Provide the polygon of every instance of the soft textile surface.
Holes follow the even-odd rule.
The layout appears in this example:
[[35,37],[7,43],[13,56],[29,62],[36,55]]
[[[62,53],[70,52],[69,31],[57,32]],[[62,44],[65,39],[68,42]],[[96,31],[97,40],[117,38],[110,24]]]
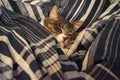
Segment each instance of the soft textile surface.
[[[119,63],[120,37],[119,35],[120,31],[120,1],[118,0],[0,0],[0,6],[4,6],[0,10],[0,67],[0,79],[5,80],[9,79],[15,80],[13,79],[22,80],[59,80],[95,80],[120,80],[120,75],[119,77],[120,72],[118,71],[120,67]],[[44,29],[42,25],[41,25],[44,18],[48,16],[51,9],[55,4],[58,7],[62,16],[69,21],[82,20],[85,22],[83,24],[77,31],[79,34],[73,44],[61,50],[57,44],[55,38],[48,31]]]
[[[0,35],[0,76],[2,80],[8,80],[6,79],[13,80],[11,79],[24,80],[31,80],[46,79],[46,80],[50,79],[54,80],[58,79],[65,79],[75,77],[79,77],[78,75],[70,76],[69,78],[69,72],[66,71],[69,71],[76,74],[77,74],[75,66],[70,61],[66,61],[68,60],[66,56],[64,54],[61,58],[60,54],[61,56],[63,53],[57,46],[55,40],[51,34],[45,29],[37,22],[29,18],[19,15],[13,13],[5,10],[2,10],[2,13],[0,17],[1,18]],[[62,57],[65,61],[62,62]],[[71,68],[66,69],[67,66]],[[66,77],[65,75],[66,72]]]
[[120,63],[119,65],[120,57],[120,53],[119,55],[120,51],[120,11],[119,14],[116,15],[109,19],[108,24],[105,25],[104,30],[100,33],[92,44],[84,61],[89,69],[85,70],[85,72],[87,72],[89,74],[93,77],[95,77],[96,80],[119,80],[120,78],[120,71],[118,71],[120,68],[119,69]]

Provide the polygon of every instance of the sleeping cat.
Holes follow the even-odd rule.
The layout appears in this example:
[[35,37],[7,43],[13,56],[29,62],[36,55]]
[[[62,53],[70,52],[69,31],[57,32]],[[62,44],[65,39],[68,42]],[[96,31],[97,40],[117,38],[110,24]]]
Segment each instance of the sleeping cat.
[[60,46],[60,47],[64,47],[70,43],[70,42],[76,38],[77,33],[75,32],[77,29],[78,28],[82,25],[83,21],[80,21],[70,22],[66,20],[62,17],[60,16],[59,11],[55,5],[52,9],[48,18],[45,18],[44,22],[43,22],[46,29],[50,31],[54,36],[58,42]]

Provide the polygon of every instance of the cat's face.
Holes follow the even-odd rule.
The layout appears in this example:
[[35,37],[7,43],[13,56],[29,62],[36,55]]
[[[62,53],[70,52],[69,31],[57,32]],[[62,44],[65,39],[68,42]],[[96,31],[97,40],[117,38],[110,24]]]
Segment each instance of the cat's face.
[[72,23],[66,20],[60,16],[58,10],[56,6],[55,5],[52,9],[52,10],[49,17],[44,20],[44,25],[46,28],[47,29],[54,35],[61,47],[65,47],[66,44],[67,46],[68,41],[72,40],[76,38],[76,36],[75,38],[76,34],[75,29],[76,31],[75,26],[76,28],[79,24],[79,26],[82,25],[82,21],[80,21],[72,22]]

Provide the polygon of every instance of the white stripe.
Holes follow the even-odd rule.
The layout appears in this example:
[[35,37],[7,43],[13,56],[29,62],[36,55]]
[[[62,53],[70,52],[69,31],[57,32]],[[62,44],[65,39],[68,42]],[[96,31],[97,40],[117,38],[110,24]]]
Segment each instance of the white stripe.
[[19,74],[24,70],[19,66],[18,65],[17,69],[15,69],[13,73],[14,73],[14,77],[15,76],[21,75]]
[[49,0],[35,0],[29,3],[33,5],[34,5],[46,3],[51,1]]
[[80,9],[83,4],[84,0],[82,0],[82,1],[74,14],[70,20],[71,22],[75,16],[76,16]]
[[69,58],[71,56],[78,46],[80,42],[81,41],[84,34],[86,30],[85,28],[83,31],[79,33],[76,39],[73,44],[67,52],[66,54]]
[[111,75],[117,80],[120,80],[114,73],[109,70],[111,69],[108,69],[104,66],[100,64],[97,64],[97,66],[101,68]]
[[12,7],[11,6],[8,1],[9,0],[2,0],[6,8],[12,11],[13,11]]
[[108,14],[118,3],[118,1],[115,2],[108,7],[100,16],[99,18],[101,18]]
[[104,1],[105,0],[101,0],[101,1],[98,8],[97,9],[94,15],[88,25],[91,23],[96,16],[100,11],[100,9]]
[[44,25],[44,23],[43,22],[45,18],[44,14],[41,8],[37,6],[36,7],[41,19],[40,23],[43,27]]
[[41,19],[45,19],[45,17],[43,13],[41,8],[37,6],[36,7],[38,12],[41,18]]
[[[0,80],[15,80],[13,76],[13,72],[12,69],[7,71],[6,71],[2,73],[0,73]],[[1,64],[1,63],[0,62],[0,64]]]
[[[58,59],[58,55],[56,54],[52,55],[49,59],[47,59],[42,62],[45,67],[51,66],[50,65],[55,63]],[[46,57],[43,58],[47,57],[48,58],[50,56],[42,54]],[[59,65],[56,67],[60,67],[60,63]]]
[[43,75],[41,71],[39,70],[38,69],[35,73],[38,78],[40,79]]
[[87,67],[88,64],[88,62],[90,51],[91,47],[90,47],[86,54],[84,59],[82,63],[82,71],[87,69],[88,65]]
[[[9,65],[11,68],[13,68],[13,62],[12,59],[2,54],[2,53],[0,53],[0,60],[2,60],[4,64],[5,63],[6,65]],[[2,39],[2,36],[0,36],[0,39]],[[1,40],[0,41],[1,41]]]
[[17,52],[13,47],[9,41],[9,39],[5,36],[1,36],[0,41],[2,41],[6,42],[7,45],[8,43],[8,47],[10,51],[12,57],[17,64],[18,62],[19,67],[20,65],[22,69],[28,74],[31,79],[32,80],[38,80],[38,79],[34,73],[30,68],[29,66],[19,54],[18,52],[17,54]]
[[65,19],[67,19],[72,12],[78,1],[79,0],[76,0],[76,1],[69,12],[67,13],[69,14],[67,14]]
[[82,77],[86,79],[84,80],[95,80],[94,77],[91,76],[90,73],[88,74],[84,72],[80,72],[79,74],[81,78]]
[[0,13],[1,11],[1,4],[3,7],[3,4],[1,0],[0,3]]
[[13,32],[17,37],[17,38],[23,42],[24,42],[24,44],[28,47],[23,47],[25,48],[29,48],[30,50],[30,46],[24,38],[17,33],[15,32],[17,31],[12,30]]
[[29,12],[29,17],[34,18],[32,19],[37,20],[34,13],[30,4],[26,3],[24,3],[25,9],[26,7],[28,14]]
[[[51,46],[55,45],[53,43],[52,41],[51,43],[43,45],[45,46],[43,47],[38,49],[38,47],[35,51],[36,55],[38,55],[38,54],[46,52],[50,50]],[[37,44],[36,46],[38,46]],[[39,44],[39,43],[38,42],[38,44]],[[50,44],[51,44],[51,45],[50,46]],[[53,51],[52,50],[52,52],[53,52]]]
[[30,1],[28,0],[21,0],[21,2]]
[[[111,28],[110,33],[109,33],[110,35],[108,35],[108,37],[106,41],[109,41],[111,33],[113,36],[111,40],[111,46],[110,47],[111,48],[109,54],[111,54],[108,58],[109,61],[111,58],[110,58],[112,54],[112,45],[114,45],[113,42],[116,36],[115,35],[118,29],[119,29],[119,26],[116,26],[116,28],[115,31],[114,31],[115,33],[114,34],[112,33],[114,29],[114,27],[113,28]],[[117,47],[116,50],[114,51],[114,54],[115,56],[114,56],[113,62],[112,62],[113,64],[111,64],[111,66],[109,66],[110,67],[110,69],[112,68],[117,57],[117,49],[120,49],[118,48],[119,42],[118,42],[120,38],[120,35],[118,36],[118,40],[116,41],[118,44],[116,44],[116,46]],[[106,42],[106,44],[107,46],[105,46],[105,53],[104,53],[104,56],[106,55],[105,53],[107,53],[107,50],[106,51],[107,48],[109,43],[108,42]],[[114,24],[117,24],[117,21],[114,22],[114,24],[110,26],[115,26]],[[105,65],[107,65],[107,63]],[[118,33],[119,34],[119,33]]]
[[35,0],[31,2],[30,3],[30,4],[34,5],[41,2],[41,0]]
[[83,20],[84,22],[90,13],[94,5],[96,0],[92,0],[87,10],[85,15],[81,18],[82,22]]
[[34,58],[33,54],[29,54],[29,56],[27,56],[26,62],[28,63],[26,64],[31,64],[32,61],[35,60],[35,56]]
[[118,13],[119,11],[120,13],[120,9],[118,9],[118,10],[109,15],[106,16],[102,18],[104,20],[108,19],[112,16]]
[[[47,68],[49,74],[52,75],[52,74],[56,73],[61,70],[61,67],[58,67],[59,63],[58,61],[52,65],[51,66]],[[58,74],[57,76],[59,76]]]

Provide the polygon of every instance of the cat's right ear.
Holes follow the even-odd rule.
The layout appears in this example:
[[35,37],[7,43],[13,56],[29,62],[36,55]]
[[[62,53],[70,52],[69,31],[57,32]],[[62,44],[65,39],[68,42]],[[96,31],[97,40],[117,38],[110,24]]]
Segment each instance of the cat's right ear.
[[83,23],[83,22],[84,21],[81,20],[73,22],[73,30],[76,31],[77,31],[77,29],[81,27]]
[[50,18],[54,20],[58,20],[60,16],[59,11],[57,7],[58,6],[53,6],[53,7],[49,15],[49,19]]

